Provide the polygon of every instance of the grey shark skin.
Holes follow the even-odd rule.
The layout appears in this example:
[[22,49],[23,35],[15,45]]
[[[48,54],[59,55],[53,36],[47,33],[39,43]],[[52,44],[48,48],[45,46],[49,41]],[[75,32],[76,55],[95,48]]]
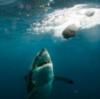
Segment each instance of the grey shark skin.
[[50,56],[47,50],[46,49],[42,49],[37,55],[34,60],[30,71],[29,72],[25,77],[26,82],[27,86],[27,92],[28,94],[27,99],[47,99],[50,94],[52,89],[52,85],[54,80],[61,80],[67,83],[73,84],[73,81],[69,79],[62,77],[54,76],[53,68],[53,64],[51,60]]

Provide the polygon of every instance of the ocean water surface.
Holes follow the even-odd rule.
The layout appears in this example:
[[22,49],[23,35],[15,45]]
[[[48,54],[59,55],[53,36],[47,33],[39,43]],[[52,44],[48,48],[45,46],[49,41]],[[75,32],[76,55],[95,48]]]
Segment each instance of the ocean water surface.
[[[53,66],[55,75],[59,75],[70,78],[74,81],[74,85],[67,85],[62,82],[54,82],[53,87],[51,94],[49,98],[54,99],[58,98],[59,99],[100,99],[100,18],[100,4],[99,0],[72,0],[4,0],[0,0],[0,99],[26,99],[27,97],[26,86],[24,78],[25,74],[27,73],[36,54],[42,48],[46,48],[50,54],[51,58],[53,62]],[[61,34],[64,28],[71,24],[75,24],[79,30],[73,38],[68,39],[64,39]],[[85,16],[84,13],[89,10],[94,11],[94,15],[90,17]]]

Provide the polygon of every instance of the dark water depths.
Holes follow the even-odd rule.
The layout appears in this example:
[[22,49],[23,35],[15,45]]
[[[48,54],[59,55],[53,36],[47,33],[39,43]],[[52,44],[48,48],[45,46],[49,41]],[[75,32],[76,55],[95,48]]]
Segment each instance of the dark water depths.
[[[36,17],[37,15],[43,13],[37,13],[36,8],[33,9],[34,14],[30,17],[26,17],[24,13],[20,16],[16,13],[12,12],[16,11],[16,7],[10,7],[9,8],[10,4],[7,8],[3,6],[0,6],[0,58],[0,99],[26,99],[27,94],[26,92],[26,88],[24,78],[24,76],[27,72],[36,53],[42,48],[47,48],[50,54],[54,64],[54,71],[56,75],[61,75],[65,77],[68,77],[74,80],[75,84],[73,85],[67,85],[61,82],[55,82],[53,86],[53,90],[50,99],[56,99],[54,98],[63,99],[100,99],[100,39],[91,40],[84,35],[88,33],[90,34],[89,30],[83,31],[78,34],[75,38],[66,41],[62,41],[58,40],[55,43],[55,38],[49,35],[36,35],[28,34],[26,30],[34,20],[39,18],[41,17]],[[67,2],[67,0],[55,0],[55,4],[52,4],[53,9],[59,8],[63,7],[66,3],[66,5],[70,6],[70,2]],[[85,2],[81,1],[75,0],[77,1],[71,1],[76,4],[78,3],[91,2],[97,3],[96,2],[100,3],[99,2],[99,0],[83,1]],[[98,37],[100,37],[100,26],[98,26],[93,28],[94,31],[97,32]],[[13,11],[9,10],[12,9],[13,8]],[[8,11],[7,9],[8,7],[9,9]]]

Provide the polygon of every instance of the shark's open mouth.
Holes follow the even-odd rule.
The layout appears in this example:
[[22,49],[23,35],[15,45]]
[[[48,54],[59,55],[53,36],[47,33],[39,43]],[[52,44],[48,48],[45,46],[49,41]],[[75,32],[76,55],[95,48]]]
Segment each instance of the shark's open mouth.
[[41,67],[51,62],[48,60],[47,61],[43,61],[38,64],[38,67]]
[[48,52],[44,47],[37,55],[33,64],[33,66],[40,67],[42,67],[49,63],[51,63],[51,59]]
[[35,59],[33,63],[33,67],[43,67],[50,63],[51,63],[51,59],[49,54],[47,50],[44,48],[37,54],[37,57],[36,55]]

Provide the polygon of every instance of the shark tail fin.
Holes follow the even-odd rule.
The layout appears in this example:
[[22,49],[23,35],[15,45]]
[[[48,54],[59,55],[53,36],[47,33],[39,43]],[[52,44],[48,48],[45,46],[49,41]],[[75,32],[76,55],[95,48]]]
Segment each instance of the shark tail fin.
[[73,80],[71,80],[71,79],[59,76],[55,76],[54,79],[60,81],[62,81],[68,84],[74,84]]

